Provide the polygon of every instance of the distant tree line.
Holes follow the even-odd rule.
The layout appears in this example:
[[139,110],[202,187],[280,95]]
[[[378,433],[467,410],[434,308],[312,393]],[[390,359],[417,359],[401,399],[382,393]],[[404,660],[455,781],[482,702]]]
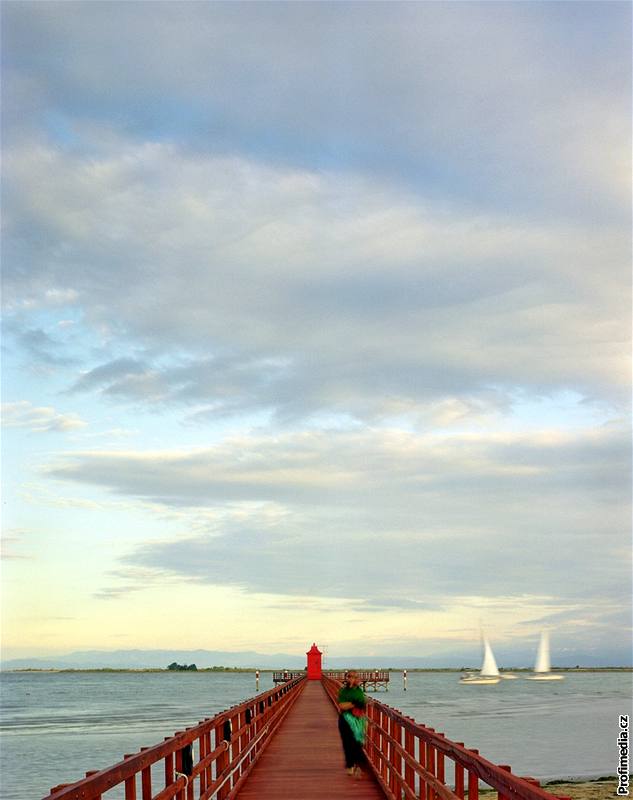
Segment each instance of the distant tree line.
[[171,671],[197,671],[197,667],[195,663],[190,665],[182,664],[178,664],[177,662],[173,662],[168,665],[167,669]]

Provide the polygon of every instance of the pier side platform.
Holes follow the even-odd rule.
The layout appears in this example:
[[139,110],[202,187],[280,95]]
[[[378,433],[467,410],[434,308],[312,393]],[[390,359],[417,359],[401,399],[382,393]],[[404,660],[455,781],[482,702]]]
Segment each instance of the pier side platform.
[[384,800],[385,796],[369,771],[364,772],[362,778],[358,780],[348,775],[344,768],[343,754],[337,726],[337,713],[320,681],[309,681],[290,711],[283,724],[253,769],[246,783],[237,796],[239,800],[320,800],[324,798],[336,798],[340,800],[367,800],[380,799]]

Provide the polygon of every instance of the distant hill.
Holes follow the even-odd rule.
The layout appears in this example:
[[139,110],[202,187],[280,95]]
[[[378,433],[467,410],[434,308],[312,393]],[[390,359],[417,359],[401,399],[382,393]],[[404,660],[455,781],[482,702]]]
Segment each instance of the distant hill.
[[[167,668],[169,664],[175,662],[188,664],[195,663],[198,668],[218,666],[269,669],[301,669],[305,667],[305,655],[284,653],[266,654],[253,651],[177,650],[139,650],[96,650],[78,651],[56,657],[38,657],[3,660],[0,666],[4,670],[35,668],[40,669],[96,669],[100,668],[129,669]],[[402,656],[350,657],[327,657],[324,665],[329,668],[338,669],[353,666],[360,668],[446,668],[478,667],[480,662],[478,651],[474,648],[467,653],[456,653],[422,657]],[[582,653],[568,654],[558,658],[553,653],[553,665],[557,667],[573,667],[577,665],[588,667],[631,666],[631,654],[627,651],[608,653],[602,658]],[[528,650],[505,658],[500,647],[496,658],[501,668],[532,667],[534,652]]]
[[11,659],[2,661],[0,665],[2,669],[22,669],[26,668],[57,669],[129,668],[133,669],[164,668],[174,662],[190,664],[194,663],[200,668],[217,666],[265,668],[281,668],[300,669],[305,667],[305,657],[282,654],[265,655],[250,651],[237,652],[233,651],[213,651],[201,650],[127,650],[107,651],[93,650],[72,652],[66,655],[56,657]]

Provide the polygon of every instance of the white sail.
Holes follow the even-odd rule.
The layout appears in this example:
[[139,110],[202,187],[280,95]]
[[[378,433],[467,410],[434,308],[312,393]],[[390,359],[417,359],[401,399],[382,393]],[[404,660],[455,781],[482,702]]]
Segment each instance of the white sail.
[[484,652],[482,667],[480,673],[469,673],[460,677],[460,683],[468,685],[482,685],[495,684],[499,683],[501,678],[493,652],[483,630],[481,630],[481,635]]
[[564,676],[560,674],[551,672],[549,642],[549,633],[543,630],[538,648],[534,671],[531,675],[525,676],[528,680],[541,681],[556,681],[563,680]]
[[543,631],[541,634],[541,638],[539,643],[534,670],[535,673],[546,673],[550,672],[550,668],[549,635],[547,631]]
[[487,639],[484,634],[483,638],[484,650],[484,656],[480,674],[483,676],[499,676],[499,672],[493,652]]

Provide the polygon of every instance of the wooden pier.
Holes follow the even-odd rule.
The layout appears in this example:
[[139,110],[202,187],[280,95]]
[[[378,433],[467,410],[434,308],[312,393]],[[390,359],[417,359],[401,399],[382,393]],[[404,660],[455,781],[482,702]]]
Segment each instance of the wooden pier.
[[496,791],[495,800],[571,800],[548,793],[533,778],[515,776],[508,765],[495,765],[477,752],[373,699],[368,699],[367,766],[360,781],[346,773],[337,728],[337,695],[341,682],[309,665],[306,673],[168,738],[164,742],[125,756],[121,762],[105,769],[88,772],[82,780],[54,787],[44,800],[107,800],[109,790],[121,786],[126,800],[337,800],[383,798],[396,800],[479,800],[480,783]]
[[359,781],[348,775],[343,767],[341,747],[337,726],[337,713],[321,682],[309,681],[306,685],[279,732],[252,772],[244,787],[237,796],[241,800],[321,800],[332,798],[343,800],[384,800],[384,795],[372,773],[368,771]]

